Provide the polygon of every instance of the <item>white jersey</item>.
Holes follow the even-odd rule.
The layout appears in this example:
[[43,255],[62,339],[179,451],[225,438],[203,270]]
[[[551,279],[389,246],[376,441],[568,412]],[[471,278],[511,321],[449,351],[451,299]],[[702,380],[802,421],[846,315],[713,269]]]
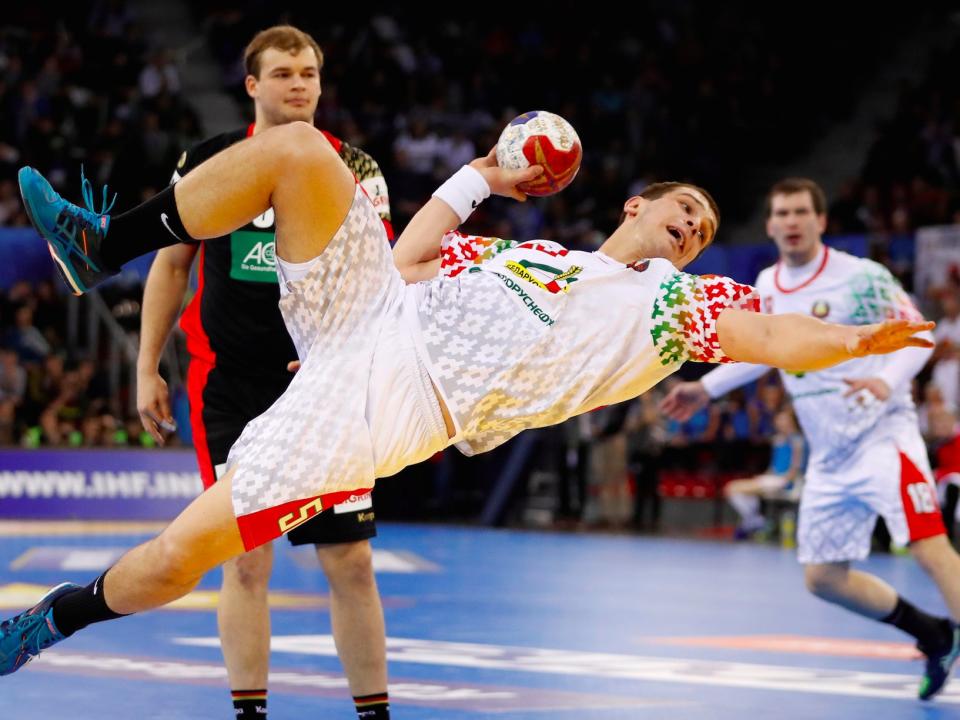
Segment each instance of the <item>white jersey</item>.
[[716,319],[724,308],[758,309],[754,288],[717,276],[700,277],[682,273],[666,260],[652,259],[626,265],[597,252],[570,251],[550,241],[519,242],[450,233],[443,238],[440,278],[418,285],[411,307],[433,378],[457,425],[458,447],[467,455],[492,449],[524,429],[555,424],[581,412],[636,397],[679,368],[684,361],[727,362],[716,335]]
[[[802,268],[788,268],[780,263],[761,271],[756,284],[763,312],[776,314],[791,313],[808,314],[837,324],[858,325],[874,323],[893,318],[921,319],[911,300],[886,268],[872,260],[859,258],[825,246],[818,257]],[[866,391],[850,397],[843,397],[850,387],[843,380],[877,376],[891,361],[891,355],[858,358],[830,368],[810,373],[780,373],[784,386],[792,397],[796,414],[811,448],[810,465],[824,470],[837,466],[853,454],[859,442],[872,432],[883,432],[884,426],[896,426],[890,420],[906,420],[916,425],[916,414],[909,383],[893,389],[888,401],[882,402]]]

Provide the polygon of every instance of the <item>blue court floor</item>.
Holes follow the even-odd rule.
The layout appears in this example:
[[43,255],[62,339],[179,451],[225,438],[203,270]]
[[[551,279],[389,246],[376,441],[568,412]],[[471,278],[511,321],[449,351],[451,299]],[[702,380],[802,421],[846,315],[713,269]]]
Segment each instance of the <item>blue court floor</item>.
[[[619,536],[551,534],[453,527],[384,524],[373,546],[387,621],[392,717],[402,720],[601,718],[607,720],[789,718],[896,720],[960,718],[960,680],[931,705],[913,699],[921,666],[906,638],[891,628],[857,618],[806,595],[792,551],[766,546]],[[210,573],[199,590],[177,607],[94,626],[51,650],[21,672],[0,680],[0,717],[6,720],[133,718],[194,719],[233,718],[218,644],[214,610],[220,573]],[[269,705],[272,720],[355,717],[332,643],[325,582],[310,548],[295,550],[280,541],[274,583],[272,674]],[[34,602],[47,587],[66,579],[86,583],[131,545],[153,534],[145,527],[22,525],[0,523],[0,607],[5,617]],[[879,556],[865,564],[922,606],[944,612],[939,596],[910,558]]]

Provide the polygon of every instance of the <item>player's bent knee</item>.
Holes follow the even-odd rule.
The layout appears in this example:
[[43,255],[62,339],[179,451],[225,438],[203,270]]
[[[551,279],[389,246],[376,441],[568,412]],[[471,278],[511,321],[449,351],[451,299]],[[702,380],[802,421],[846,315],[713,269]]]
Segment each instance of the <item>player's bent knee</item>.
[[365,584],[373,580],[372,549],[369,541],[317,546],[317,554],[324,571],[331,583]]
[[819,597],[829,597],[834,594],[839,584],[843,582],[845,575],[845,570],[831,566],[815,565],[805,566],[804,577],[806,587],[809,592]]
[[276,152],[284,154],[285,163],[305,163],[316,162],[317,157],[328,154],[340,158],[332,146],[322,133],[311,124],[301,121],[296,121],[272,129],[275,134],[273,142],[277,145]]
[[933,537],[927,538],[911,543],[910,550],[915,559],[921,567],[928,571],[934,570],[945,564],[952,564],[957,553],[950,544],[945,535],[938,535]]
[[181,539],[171,533],[166,532],[151,541],[149,560],[151,570],[153,575],[169,585],[188,585],[199,580],[207,569],[198,567],[197,560],[197,551]]
[[232,559],[224,564],[225,579],[229,578],[241,586],[248,589],[264,589],[268,586],[273,565],[272,544],[266,544]]

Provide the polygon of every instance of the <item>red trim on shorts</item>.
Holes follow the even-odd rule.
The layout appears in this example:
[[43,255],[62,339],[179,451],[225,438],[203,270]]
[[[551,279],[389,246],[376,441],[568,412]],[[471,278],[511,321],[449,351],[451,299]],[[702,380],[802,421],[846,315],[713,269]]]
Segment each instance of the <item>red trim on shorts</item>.
[[238,525],[246,552],[275,539],[305,522],[318,514],[355,496],[362,495],[371,492],[372,488],[360,488],[352,490],[334,492],[297,500],[237,517]]
[[[908,457],[900,451],[901,473],[900,489],[903,507],[909,531],[909,541],[914,542],[928,538],[946,534],[941,512],[937,500],[936,488]],[[923,487],[922,493],[923,501],[928,504],[928,509],[918,508],[908,489],[912,485],[919,485]]]
[[201,308],[204,286],[205,245],[201,243],[199,253],[198,276],[198,289],[181,317],[180,326],[187,338],[187,349],[191,359],[188,369],[186,387],[189,401],[192,435],[204,489],[210,488],[216,480],[216,473],[210,455],[203,416],[203,394],[209,374],[216,365],[216,355],[211,346],[201,318]]

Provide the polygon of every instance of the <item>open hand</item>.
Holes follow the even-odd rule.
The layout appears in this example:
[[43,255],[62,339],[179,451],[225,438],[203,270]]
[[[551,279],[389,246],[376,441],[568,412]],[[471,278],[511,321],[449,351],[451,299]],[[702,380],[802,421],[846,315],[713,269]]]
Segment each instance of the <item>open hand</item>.
[[932,322],[914,322],[906,320],[889,320],[881,323],[854,327],[847,342],[847,350],[852,357],[880,354],[888,354],[907,347],[933,348],[935,343],[927,339],[915,337],[915,334],[932,330],[936,324]]

